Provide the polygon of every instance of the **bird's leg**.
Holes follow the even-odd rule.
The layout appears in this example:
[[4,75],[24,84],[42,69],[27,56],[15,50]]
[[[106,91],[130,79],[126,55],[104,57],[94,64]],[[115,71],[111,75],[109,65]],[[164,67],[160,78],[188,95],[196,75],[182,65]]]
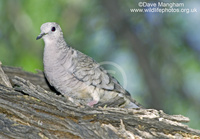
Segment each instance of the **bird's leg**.
[[95,100],[93,100],[87,104],[88,106],[92,107],[99,102]]

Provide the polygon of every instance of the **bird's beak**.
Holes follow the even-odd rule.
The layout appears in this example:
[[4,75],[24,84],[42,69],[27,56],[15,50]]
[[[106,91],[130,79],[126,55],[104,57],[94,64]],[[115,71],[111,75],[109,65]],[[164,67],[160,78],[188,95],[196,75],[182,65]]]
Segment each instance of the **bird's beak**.
[[41,39],[43,36],[47,34],[48,33],[41,33],[41,34],[37,36],[36,40]]

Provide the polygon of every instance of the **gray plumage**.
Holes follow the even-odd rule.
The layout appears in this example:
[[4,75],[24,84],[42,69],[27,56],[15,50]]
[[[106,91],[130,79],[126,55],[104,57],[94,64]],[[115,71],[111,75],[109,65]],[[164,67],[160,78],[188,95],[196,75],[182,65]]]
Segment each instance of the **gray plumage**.
[[43,24],[40,29],[41,29],[41,34],[36,38],[38,39],[43,38],[44,42],[45,42],[44,53],[43,61],[44,65],[44,71],[47,79],[52,86],[58,91],[70,100],[76,103],[79,103],[87,105],[92,106],[101,102],[104,103],[109,102],[110,99],[117,97],[123,98],[124,102],[119,104],[118,107],[138,108],[139,104],[132,99],[127,91],[119,84],[117,80],[108,74],[106,70],[105,70],[97,63],[90,57],[84,54],[79,51],[72,48],[72,47],[68,46],[63,37],[62,31],[60,27],[57,23],[52,22],[48,22]]

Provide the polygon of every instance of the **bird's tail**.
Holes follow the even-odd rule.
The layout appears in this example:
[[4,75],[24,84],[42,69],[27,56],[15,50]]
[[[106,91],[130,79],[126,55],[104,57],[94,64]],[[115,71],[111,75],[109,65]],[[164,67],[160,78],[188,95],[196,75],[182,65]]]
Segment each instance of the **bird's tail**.
[[101,99],[99,103],[98,101],[98,104],[95,104],[95,107],[101,106],[102,107],[114,107],[129,108],[143,108],[143,106],[137,102],[137,101],[132,98],[128,92],[124,94],[113,92],[113,93],[112,97],[106,97],[107,100],[102,102]]
[[125,99],[125,103],[123,105],[124,108],[143,108],[143,106],[130,96],[127,97],[126,95]]

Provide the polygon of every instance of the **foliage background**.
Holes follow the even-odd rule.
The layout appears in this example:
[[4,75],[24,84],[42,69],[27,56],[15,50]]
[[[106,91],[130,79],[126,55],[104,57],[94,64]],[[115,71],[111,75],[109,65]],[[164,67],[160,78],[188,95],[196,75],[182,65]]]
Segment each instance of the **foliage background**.
[[[200,129],[200,59],[200,39],[199,35],[200,29],[200,4],[198,0],[193,0],[189,1],[183,0],[180,2],[184,3],[184,8],[196,8],[198,12],[194,13],[131,13],[130,8],[139,8],[138,5],[139,0],[112,0],[108,1],[104,0],[100,1],[94,0],[38,0],[0,0],[0,60],[5,65],[21,67],[28,71],[35,72],[35,69],[43,70],[42,60],[43,48],[44,42],[42,40],[36,41],[36,37],[40,32],[40,27],[43,23],[53,21],[60,24],[64,33],[65,38],[68,44],[92,57],[98,62],[107,61],[112,61],[121,67],[126,74],[127,78],[127,84],[126,89],[131,92],[132,96],[147,108],[163,109],[166,113],[173,114],[181,114],[191,118],[190,126],[197,129]],[[121,82],[124,80],[118,71],[114,76]]]

